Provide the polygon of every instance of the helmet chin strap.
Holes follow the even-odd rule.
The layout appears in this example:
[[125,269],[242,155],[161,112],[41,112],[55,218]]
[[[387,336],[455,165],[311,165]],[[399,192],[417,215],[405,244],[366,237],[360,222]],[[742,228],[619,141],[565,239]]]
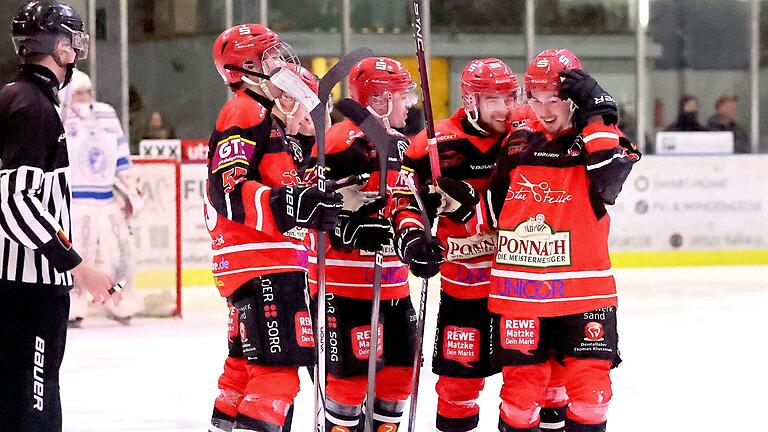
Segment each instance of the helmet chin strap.
[[274,99],[276,108],[285,116],[286,132],[287,135],[294,135],[298,132],[299,126],[296,120],[294,115],[297,111],[299,107],[299,103],[295,102],[292,110],[289,112],[282,107],[281,100],[280,98]]
[[254,81],[250,76],[244,74],[242,77],[242,81],[252,86],[256,87],[262,92],[264,96],[273,101],[277,99],[271,92],[264,79],[258,78],[258,81]]
[[382,115],[378,114],[369,104],[367,107],[368,111],[375,116],[381,120],[386,130],[392,129],[389,120],[389,116],[391,115],[393,108],[393,102],[391,94],[389,94],[387,102],[388,106],[386,113]]
[[467,113],[467,118],[470,124],[482,135],[487,136],[491,135],[491,133],[487,131],[482,127],[480,126],[479,121],[479,112],[476,106],[473,109],[469,110],[465,107],[464,108],[466,115]]
[[574,124],[574,118],[575,112],[578,107],[571,99],[567,99],[570,103],[570,113],[569,118],[568,120],[570,125],[573,126]]
[[58,50],[54,50],[51,55],[55,62],[58,66],[65,69],[65,77],[62,83],[59,84],[59,89],[66,87],[70,83],[73,73],[75,67],[75,63],[65,63],[58,52]]

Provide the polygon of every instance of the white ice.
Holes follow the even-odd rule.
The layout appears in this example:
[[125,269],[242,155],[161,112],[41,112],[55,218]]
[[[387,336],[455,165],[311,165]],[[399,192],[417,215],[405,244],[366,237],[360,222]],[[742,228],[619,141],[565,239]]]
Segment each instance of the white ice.
[[[616,270],[620,294],[619,320],[620,346],[624,362],[613,374],[615,396],[609,414],[609,432],[767,430],[764,397],[768,384],[765,362],[768,351],[765,332],[768,327],[768,267],[706,267]],[[216,382],[226,355],[226,309],[212,287],[186,288],[184,319],[137,319],[127,328],[102,318],[87,319],[84,328],[70,331],[61,379],[65,432],[205,431],[216,390]],[[434,391],[435,378],[431,373],[428,360],[422,373],[417,431],[433,431],[436,402]],[[481,431],[496,431],[500,381],[498,376],[489,379],[481,398]],[[302,372],[302,389],[296,401],[294,432],[312,431],[312,386],[306,372]],[[425,358],[430,360],[437,303],[437,280],[432,280],[425,342]]]

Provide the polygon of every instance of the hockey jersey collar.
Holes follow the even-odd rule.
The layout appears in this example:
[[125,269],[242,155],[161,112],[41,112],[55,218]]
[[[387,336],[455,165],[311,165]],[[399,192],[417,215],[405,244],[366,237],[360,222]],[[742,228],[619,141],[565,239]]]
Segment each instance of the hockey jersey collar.
[[27,78],[42,90],[45,95],[56,105],[59,105],[58,93],[59,81],[53,72],[49,69],[41,65],[35,64],[23,64],[18,67],[20,67],[22,76]]

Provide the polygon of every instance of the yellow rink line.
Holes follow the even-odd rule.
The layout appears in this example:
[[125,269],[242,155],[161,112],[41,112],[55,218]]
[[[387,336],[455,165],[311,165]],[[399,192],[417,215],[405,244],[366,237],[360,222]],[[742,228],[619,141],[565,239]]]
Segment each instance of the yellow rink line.
[[[690,266],[731,265],[768,265],[768,249],[764,250],[730,250],[708,251],[666,251],[644,252],[617,252],[611,254],[612,266],[617,268]],[[175,285],[175,274],[172,270],[141,271],[136,274],[135,287],[142,288],[170,287]],[[214,285],[210,270],[205,268],[183,269],[183,282],[185,286]]]

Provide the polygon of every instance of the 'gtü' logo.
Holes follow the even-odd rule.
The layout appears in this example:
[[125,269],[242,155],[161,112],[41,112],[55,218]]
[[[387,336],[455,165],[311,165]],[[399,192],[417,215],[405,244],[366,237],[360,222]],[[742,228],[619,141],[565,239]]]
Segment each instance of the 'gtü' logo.
[[33,388],[34,408],[42,412],[43,408],[44,382],[44,376],[43,376],[45,341],[38,336],[35,341],[34,365],[33,370]]

